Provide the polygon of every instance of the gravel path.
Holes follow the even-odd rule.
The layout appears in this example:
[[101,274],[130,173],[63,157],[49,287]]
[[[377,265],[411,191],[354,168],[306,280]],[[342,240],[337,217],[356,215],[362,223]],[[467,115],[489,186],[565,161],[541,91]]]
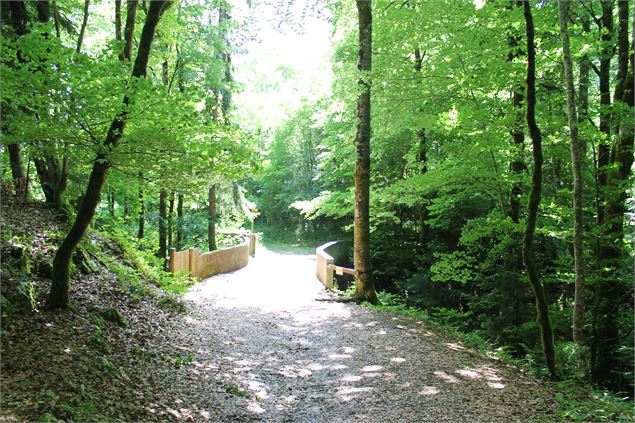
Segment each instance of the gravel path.
[[191,310],[187,318],[178,324],[177,344],[193,361],[182,367],[164,394],[173,396],[167,412],[153,414],[185,420],[289,422],[495,422],[552,420],[555,403],[551,389],[532,377],[469,351],[432,332],[423,324],[410,319],[370,310],[357,305],[315,300],[329,296],[314,276],[315,262],[313,255],[280,254],[259,248],[257,256],[245,269],[211,278],[192,288],[187,297]]

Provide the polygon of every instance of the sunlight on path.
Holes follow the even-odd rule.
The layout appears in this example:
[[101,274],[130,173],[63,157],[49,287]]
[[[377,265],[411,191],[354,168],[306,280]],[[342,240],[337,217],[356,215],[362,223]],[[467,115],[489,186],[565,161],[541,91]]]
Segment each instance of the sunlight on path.
[[315,254],[293,254],[276,252],[259,246],[255,257],[250,259],[248,266],[233,272],[214,276],[203,281],[188,292],[186,299],[195,303],[207,302],[212,297],[216,306],[226,308],[257,307],[263,311],[274,312],[292,312],[301,310],[305,311],[310,306],[317,316],[303,316],[307,317],[318,317],[322,313],[330,315],[336,314],[347,316],[351,313],[343,306],[335,307],[320,307],[314,300],[325,296],[324,286],[315,277]]
[[[190,397],[204,397],[196,406],[213,416],[212,421],[304,422],[468,421],[477,422],[518,422],[550,414],[550,395],[537,381],[478,356],[433,332],[421,322],[351,304],[317,300],[331,297],[315,275],[315,256],[311,254],[293,254],[276,252],[260,247],[248,266],[235,272],[213,276],[192,287],[185,297],[191,305],[190,312],[180,325],[179,343],[194,359],[182,389],[191,391]],[[214,390],[220,394],[208,395]]]

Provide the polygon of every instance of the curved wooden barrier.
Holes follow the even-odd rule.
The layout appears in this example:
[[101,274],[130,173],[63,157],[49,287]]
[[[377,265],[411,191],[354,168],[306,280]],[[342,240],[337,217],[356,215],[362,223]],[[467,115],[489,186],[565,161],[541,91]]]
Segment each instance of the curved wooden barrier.
[[333,241],[322,245],[316,249],[316,275],[319,281],[328,289],[333,287],[334,274],[341,275],[345,273],[355,276],[355,270],[350,268],[339,266],[336,264],[345,261],[352,247],[352,241]]
[[170,253],[169,268],[171,272],[188,271],[191,276],[203,279],[221,273],[225,273],[245,267],[249,261],[249,257],[255,255],[256,240],[256,236],[251,233],[243,235],[243,242],[236,246],[221,249],[209,252],[203,253],[196,249],[192,248],[188,250],[178,252],[174,249],[170,249]]

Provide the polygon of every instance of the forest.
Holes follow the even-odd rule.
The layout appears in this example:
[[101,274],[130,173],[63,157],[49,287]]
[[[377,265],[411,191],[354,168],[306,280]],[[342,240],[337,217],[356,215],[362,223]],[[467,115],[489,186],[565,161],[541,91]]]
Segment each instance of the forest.
[[[635,15],[632,0],[200,0],[64,0],[2,1],[0,82],[2,187],[1,272],[3,407],[2,417],[38,421],[153,420],[140,411],[100,405],[98,388],[59,387],[42,375],[42,389],[23,384],[14,360],[29,342],[38,342],[51,367],[63,366],[39,339],[48,316],[61,326],[91,322],[84,347],[99,363],[91,372],[122,380],[125,366],[110,345],[136,320],[144,338],[165,330],[191,308],[188,298],[198,281],[169,269],[170,249],[214,251],[240,243],[236,230],[256,232],[264,253],[312,254],[319,245],[336,240],[354,241],[347,267],[355,267],[354,277],[337,277],[333,295],[355,307],[412,317],[460,339],[461,344],[551,384],[560,411],[546,418],[561,421],[629,421],[633,418],[635,342],[634,44]],[[247,401],[251,385],[225,381],[223,394]],[[145,353],[148,343],[125,347],[135,358],[162,361]],[[156,419],[203,420],[172,408]],[[194,353],[170,359],[171,365],[185,367],[198,361]],[[143,320],[140,306],[161,310],[156,324]],[[218,420],[240,420],[242,415],[218,414]],[[262,421],[280,421],[279,415],[262,414]],[[316,421],[298,414],[289,421]],[[304,270],[314,275],[314,263]]]

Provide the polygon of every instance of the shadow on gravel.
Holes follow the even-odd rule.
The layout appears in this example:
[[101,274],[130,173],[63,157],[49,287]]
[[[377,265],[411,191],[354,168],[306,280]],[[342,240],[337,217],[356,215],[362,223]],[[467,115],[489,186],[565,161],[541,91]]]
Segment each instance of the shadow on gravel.
[[548,416],[554,407],[545,388],[533,379],[481,357],[432,333],[420,322],[372,311],[355,305],[315,300],[324,296],[322,286],[314,277],[315,261],[312,255],[282,255],[262,249],[249,266],[234,273],[216,276],[194,287],[187,296],[194,309],[183,330],[188,332],[194,357],[191,367],[193,378],[212,377],[229,391],[245,415],[218,416],[243,421],[382,421],[525,421]]

